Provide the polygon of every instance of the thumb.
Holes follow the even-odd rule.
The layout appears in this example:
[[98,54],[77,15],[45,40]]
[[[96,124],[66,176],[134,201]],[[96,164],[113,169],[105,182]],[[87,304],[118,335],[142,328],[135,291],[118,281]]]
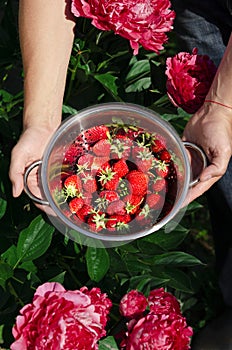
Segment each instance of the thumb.
[[17,149],[13,149],[12,151],[10,168],[9,169],[9,177],[12,183],[12,193],[13,197],[17,197],[22,193],[24,186],[23,176],[25,169],[25,161],[24,157],[19,157],[17,154]]

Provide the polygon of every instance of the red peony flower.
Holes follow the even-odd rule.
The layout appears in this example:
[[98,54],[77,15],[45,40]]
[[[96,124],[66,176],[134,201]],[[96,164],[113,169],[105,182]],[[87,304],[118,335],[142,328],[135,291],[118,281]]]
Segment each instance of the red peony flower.
[[13,334],[15,341],[11,346],[11,350],[24,350],[28,349],[47,350],[58,350],[62,349],[69,350],[77,349],[86,350],[98,349],[97,341],[106,334],[105,328],[109,311],[112,304],[105,294],[101,293],[100,289],[94,288],[89,291],[86,287],[73,291],[67,291],[58,283],[48,283],[41,285],[36,291],[32,303],[25,306],[20,311],[21,315],[17,317],[15,325],[13,329]]
[[169,9],[171,5],[170,0],[146,0],[142,1],[132,0],[123,0],[119,1],[109,0],[72,0],[72,11],[75,16],[91,18],[94,26],[101,30],[111,30],[123,37],[129,40],[135,55],[138,53],[139,45],[140,44],[146,49],[155,51],[157,53],[163,49],[163,44],[167,42],[168,39],[166,33],[170,31],[175,17],[175,12]]
[[158,288],[160,289],[155,289],[151,291],[148,297],[148,302],[150,309],[150,311],[156,314],[162,314],[166,313],[167,314],[172,312],[177,314],[181,314],[180,307],[180,305],[177,299],[170,293],[166,292],[163,288]]
[[140,292],[136,290],[131,290],[130,292],[123,296],[123,297],[120,302],[119,308],[122,315],[123,316],[129,318],[134,318],[142,315],[144,311],[145,311],[148,304],[146,297]]
[[217,68],[211,59],[206,55],[198,55],[198,51],[196,47],[192,52],[192,54],[185,52],[179,52],[176,56],[167,58],[166,62],[167,88],[167,94],[174,105],[182,108],[188,113],[195,113],[203,104],[216,72]]
[[147,349],[164,350],[186,350],[190,349],[190,338],[193,333],[191,328],[187,326],[185,318],[180,315],[175,313],[165,314],[161,314],[157,315],[153,313],[149,313],[148,315],[140,319],[135,323],[131,321],[128,326],[128,336],[126,340],[125,350],[143,350]]

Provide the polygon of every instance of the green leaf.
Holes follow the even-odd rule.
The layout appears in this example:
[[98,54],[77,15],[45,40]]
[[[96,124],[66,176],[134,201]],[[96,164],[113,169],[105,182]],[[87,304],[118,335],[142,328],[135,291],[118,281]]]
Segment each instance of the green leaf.
[[178,269],[171,269],[165,271],[165,276],[170,279],[169,280],[168,285],[176,290],[181,291],[187,293],[194,293],[195,291],[192,284],[191,279],[188,275],[188,274],[183,272]]
[[32,273],[37,273],[37,268],[33,262],[31,261],[26,261],[28,262],[24,262],[18,266],[19,268],[29,272]]
[[89,275],[89,276],[93,281],[98,282],[103,278],[108,270],[110,265],[110,261],[108,253],[106,249],[102,248],[88,247],[86,253],[87,270]]
[[7,201],[2,198],[0,198],[0,219],[3,217],[6,211],[7,205]]
[[188,230],[184,228],[185,227],[179,225],[174,231],[167,233],[161,230],[144,238],[143,240],[157,245],[163,249],[165,250],[169,250],[174,249],[180,245],[188,234]]
[[130,80],[134,79],[139,76],[150,73],[150,65],[149,60],[141,60],[136,62],[132,65],[132,66],[129,72],[126,77],[126,82],[128,82]]
[[22,262],[33,260],[39,257],[44,254],[50,245],[52,237],[54,231],[54,227],[45,222],[41,215],[39,215],[31,222],[29,226],[20,233],[18,242],[17,247],[17,256],[18,260],[16,264],[17,265]]
[[117,92],[118,88],[115,82],[117,78],[109,73],[104,73],[106,74],[96,74],[95,73],[94,78],[98,81],[105,87],[107,91],[109,91],[115,96],[117,96]]
[[99,350],[117,350],[119,349],[115,341],[113,336],[109,336],[104,339],[99,341]]
[[48,281],[51,282],[55,282],[63,284],[65,275],[66,273],[66,271],[63,271],[63,272],[55,276]]
[[2,286],[5,290],[5,284],[7,280],[13,276],[13,270],[9,264],[5,263],[2,263],[0,260],[0,286]]
[[74,108],[70,106],[64,105],[62,107],[62,113],[67,114],[73,115],[78,113],[78,111]]
[[170,252],[154,256],[152,259],[149,259],[149,262],[156,265],[163,265],[182,266],[190,266],[203,265],[203,263],[197,258],[189,254],[184,252],[177,251],[175,252]]
[[151,85],[151,78],[149,77],[145,77],[138,80],[132,84],[131,84],[126,88],[126,92],[128,93],[131,92],[140,92],[144,90],[147,90]]
[[17,250],[15,245],[13,245],[9,247],[1,256],[1,257],[4,261],[5,262],[8,264],[12,267],[14,267],[17,261]]

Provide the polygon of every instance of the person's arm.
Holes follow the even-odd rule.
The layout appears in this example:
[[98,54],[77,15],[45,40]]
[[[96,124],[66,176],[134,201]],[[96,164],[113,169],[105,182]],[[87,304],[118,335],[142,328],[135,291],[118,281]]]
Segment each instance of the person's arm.
[[220,179],[227,169],[229,161],[232,155],[232,70],[232,35],[227,46],[225,53],[219,66],[215,77],[208,93],[203,106],[192,116],[185,129],[183,139],[194,142],[202,147],[206,154],[209,162],[209,164],[203,172],[200,178],[200,182],[190,190],[186,203],[190,202],[202,194],[211,187],[214,183]]
[[23,176],[25,169],[31,162],[41,158],[46,145],[49,139],[61,122],[62,107],[67,71],[73,43],[75,22],[70,12],[71,5],[69,0],[19,0],[19,27],[20,41],[24,71],[24,102],[23,125],[23,132],[17,144],[12,151],[10,170],[9,174],[13,187],[13,196],[18,197],[23,189]]

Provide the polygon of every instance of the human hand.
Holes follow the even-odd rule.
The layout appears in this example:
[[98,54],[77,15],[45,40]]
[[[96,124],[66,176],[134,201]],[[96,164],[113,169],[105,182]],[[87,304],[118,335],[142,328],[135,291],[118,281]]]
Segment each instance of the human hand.
[[[11,162],[9,172],[9,176],[12,183],[12,193],[14,197],[18,197],[22,193],[24,186],[24,178],[25,169],[33,162],[42,158],[43,153],[52,135],[55,130],[53,130],[43,127],[34,126],[26,129],[22,134],[18,142],[15,146],[12,151],[11,158]],[[32,193],[40,197],[41,193],[39,188],[37,172],[33,170],[28,178],[28,185]]]
[[184,131],[183,138],[184,141],[190,141],[201,147],[205,153],[208,159],[208,166],[203,171],[200,177],[200,181],[190,189],[184,204],[186,205],[204,193],[217,181],[223,176],[226,171],[228,164],[232,154],[232,110],[220,106],[204,104],[197,113],[195,113],[187,124]]

